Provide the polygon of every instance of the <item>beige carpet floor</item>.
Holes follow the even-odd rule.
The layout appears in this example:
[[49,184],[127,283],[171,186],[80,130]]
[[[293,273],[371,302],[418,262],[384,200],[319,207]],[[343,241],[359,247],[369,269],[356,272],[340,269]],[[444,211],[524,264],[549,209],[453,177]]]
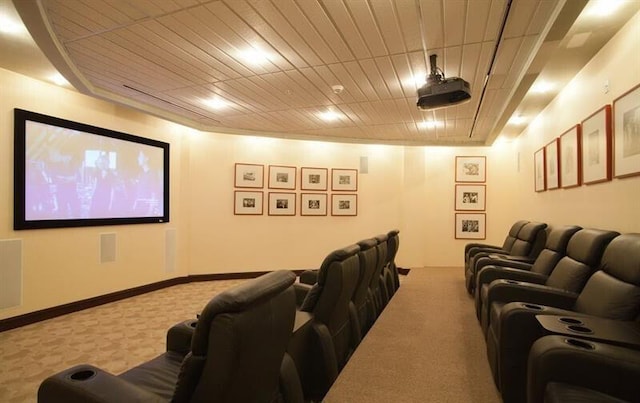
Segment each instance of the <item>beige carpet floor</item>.
[[[378,332],[381,336],[376,342],[394,343],[402,348],[376,350],[376,343],[362,343],[353,358],[373,347],[376,355],[369,369],[386,371],[392,382],[391,388],[378,396],[371,396],[370,382],[337,384],[338,390],[350,398],[328,400],[334,402],[374,401],[407,402],[498,403],[500,399],[490,376],[481,329],[476,320],[472,300],[464,290],[462,268],[422,268],[412,270],[410,274],[402,279],[402,287],[381,318],[389,323]],[[229,280],[180,285],[0,333],[0,403],[35,402],[38,385],[47,376],[77,364],[88,363],[117,374],[156,356],[164,351],[166,331],[177,322],[194,317],[214,295],[247,280]],[[398,367],[398,350],[412,365],[411,372],[405,372],[406,366]],[[399,334],[393,327],[410,329],[406,334]],[[386,356],[395,357],[393,366],[385,363]],[[363,371],[363,364],[351,368]],[[349,370],[350,362],[343,372]]]

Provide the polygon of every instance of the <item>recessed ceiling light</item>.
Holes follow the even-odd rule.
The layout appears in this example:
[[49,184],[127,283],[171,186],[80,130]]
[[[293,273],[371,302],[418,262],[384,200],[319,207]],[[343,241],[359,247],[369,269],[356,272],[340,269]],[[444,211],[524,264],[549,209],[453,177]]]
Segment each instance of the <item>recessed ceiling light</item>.
[[573,35],[565,47],[569,49],[583,46],[588,39],[591,35],[591,32],[586,32],[582,33]]
[[343,116],[342,115],[334,111],[330,110],[323,112],[321,112],[318,114],[320,118],[326,121],[334,121],[339,119]]
[[546,93],[550,91],[554,88],[554,85],[548,82],[545,81],[535,82],[531,89],[531,92],[536,93]]
[[51,81],[57,85],[62,86],[67,85],[69,84],[67,80],[59,73],[55,72],[57,73],[55,73],[49,77],[50,81]]
[[263,64],[269,61],[269,54],[261,49],[254,47],[252,47],[238,52],[237,55],[238,57],[248,64],[254,65],[258,65]]
[[441,121],[428,120],[430,121],[426,121],[418,122],[417,124],[418,128],[422,129],[426,129],[430,130],[443,127],[444,123]]
[[215,97],[202,101],[206,106],[212,109],[216,110],[225,108],[229,106],[229,102],[219,97]]

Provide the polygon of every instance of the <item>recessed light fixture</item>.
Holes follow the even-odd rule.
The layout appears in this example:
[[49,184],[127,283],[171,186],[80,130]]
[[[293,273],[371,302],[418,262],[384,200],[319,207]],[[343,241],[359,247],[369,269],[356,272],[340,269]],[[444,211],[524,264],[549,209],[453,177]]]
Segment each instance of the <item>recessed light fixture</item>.
[[50,81],[51,81],[57,85],[62,86],[67,85],[69,84],[67,80],[59,73],[56,72],[56,73],[52,75],[49,77]]
[[343,116],[341,114],[336,112],[332,110],[327,110],[329,111],[321,112],[317,115],[322,119],[326,121],[334,121],[339,119]]
[[554,88],[554,85],[548,82],[544,81],[540,81],[533,84],[531,88],[531,92],[536,93],[546,93],[550,91]]
[[582,33],[576,34],[572,36],[568,43],[567,42],[566,48],[570,49],[573,48],[577,48],[583,46],[591,35],[591,32],[584,32]]
[[428,121],[422,121],[417,123],[418,128],[422,129],[426,129],[430,130],[443,127],[444,123],[441,121],[430,120]]
[[253,65],[260,65],[265,63],[269,61],[269,54],[265,51],[259,48],[255,47],[251,47],[241,51],[237,53],[238,58],[239,58],[248,64]]
[[211,109],[212,109],[216,110],[225,108],[229,106],[229,102],[222,98],[218,97],[215,97],[202,101],[205,105]]

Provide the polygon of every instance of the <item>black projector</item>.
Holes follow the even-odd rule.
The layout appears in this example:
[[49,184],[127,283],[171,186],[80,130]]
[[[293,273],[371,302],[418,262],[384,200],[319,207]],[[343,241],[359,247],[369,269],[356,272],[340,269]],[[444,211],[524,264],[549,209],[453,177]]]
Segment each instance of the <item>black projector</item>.
[[417,105],[420,109],[427,110],[450,106],[462,103],[469,100],[471,96],[470,88],[470,84],[461,78],[455,77],[444,79],[433,79],[429,77],[428,82],[417,91],[418,98]]

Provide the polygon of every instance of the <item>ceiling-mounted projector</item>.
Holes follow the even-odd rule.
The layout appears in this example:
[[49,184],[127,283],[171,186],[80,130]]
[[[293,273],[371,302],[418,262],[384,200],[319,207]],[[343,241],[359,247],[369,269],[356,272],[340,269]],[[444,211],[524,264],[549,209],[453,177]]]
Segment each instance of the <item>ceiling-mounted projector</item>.
[[433,54],[430,57],[430,72],[426,84],[419,88],[417,92],[418,96],[417,105],[420,109],[427,110],[450,106],[462,103],[469,100],[471,96],[469,83],[461,78],[457,77],[445,78],[443,72],[437,67],[436,62],[437,55]]

